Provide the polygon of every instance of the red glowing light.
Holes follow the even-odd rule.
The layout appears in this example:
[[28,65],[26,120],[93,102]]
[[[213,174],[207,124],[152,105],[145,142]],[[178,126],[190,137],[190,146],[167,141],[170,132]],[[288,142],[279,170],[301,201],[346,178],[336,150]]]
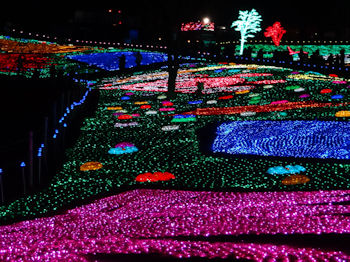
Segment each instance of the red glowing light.
[[173,179],[175,179],[175,176],[172,174],[168,172],[157,172],[153,173],[147,172],[149,173],[144,173],[137,176],[135,180],[138,182],[152,182],[163,181],[167,181]]
[[332,90],[330,89],[323,89],[319,92],[322,94],[332,93]]
[[143,105],[139,108],[142,109],[149,109],[152,107],[149,105]]
[[349,103],[340,103],[336,104],[330,103],[320,103],[312,101],[303,101],[301,102],[288,102],[258,106],[255,105],[245,106],[230,107],[218,108],[214,107],[210,108],[198,108],[193,111],[182,113],[181,114],[205,115],[224,115],[239,114],[245,112],[275,112],[280,111],[291,110],[301,108],[308,108],[335,107],[344,106]]
[[[11,72],[26,70],[31,69],[41,69],[50,66],[52,62],[53,61],[49,58],[39,54],[6,54],[2,53],[4,54],[0,54],[0,71]],[[20,60],[21,58],[21,62],[19,62]]]
[[264,34],[265,37],[271,37],[272,39],[272,40],[276,46],[279,46],[282,38],[283,36],[286,32],[286,30],[281,26],[280,22],[276,22],[273,24],[274,25],[267,28]]
[[134,118],[130,115],[124,114],[126,115],[122,115],[118,116],[118,120],[128,120]]

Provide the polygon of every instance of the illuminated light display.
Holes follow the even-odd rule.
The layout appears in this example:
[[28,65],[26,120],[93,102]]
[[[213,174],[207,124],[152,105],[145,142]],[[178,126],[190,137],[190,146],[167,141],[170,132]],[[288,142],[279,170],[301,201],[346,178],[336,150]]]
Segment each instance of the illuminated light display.
[[175,111],[175,108],[160,108],[159,111],[166,112],[171,111]]
[[88,162],[84,163],[84,164],[80,166],[80,171],[86,171],[97,170],[103,168],[103,165],[99,162]]
[[[123,51],[119,50],[118,52],[99,52],[87,54],[72,55],[66,56],[70,59],[85,63],[91,66],[95,66],[104,70],[112,71],[119,70],[119,59],[123,54],[126,58],[126,62],[125,67],[130,68],[137,66],[136,59],[134,52],[130,51]],[[167,61],[167,54],[162,53],[158,52],[149,52],[141,51],[142,58],[141,65],[146,65],[163,62]]]
[[133,118],[133,116],[125,114],[118,116],[118,120],[129,120]]
[[209,100],[205,103],[210,104],[217,104],[217,100]]
[[164,95],[160,95],[156,97],[158,98],[156,99],[162,100],[167,98],[168,97]]
[[[12,54],[0,53],[0,71],[7,72],[15,72],[19,70],[23,71],[28,70],[37,69],[41,69],[50,67],[54,62],[52,59],[41,54]],[[18,68],[18,62],[20,56],[22,59],[22,63],[21,68]]]
[[159,113],[157,111],[151,110],[144,113],[147,115],[156,115]]
[[193,111],[187,112],[187,114],[204,115],[224,115],[237,114],[248,111],[261,112],[276,112],[280,111],[291,110],[301,108],[312,108],[333,107],[337,107],[347,105],[347,103],[341,103],[337,104],[331,103],[321,103],[310,101],[300,101],[302,102],[297,102],[281,103],[265,105],[261,106],[257,105],[239,106],[233,107],[225,107],[219,108],[215,107],[205,108],[198,108]]
[[151,107],[151,105],[143,105],[139,108],[142,109],[150,109]]
[[[327,81],[327,82],[333,79],[327,76],[322,75],[308,74],[297,74],[295,75],[290,75],[287,77],[291,79],[302,80],[312,80],[323,81]],[[337,82],[343,82],[343,80],[339,78],[340,79],[335,81]],[[332,84],[334,82],[333,80]]]
[[256,115],[256,112],[246,111],[248,112],[241,112],[240,115],[245,117],[249,116],[253,116]]
[[135,145],[129,142],[120,142],[122,143],[118,143],[115,147],[116,148],[123,148],[121,149],[128,147],[135,147]]
[[300,86],[294,85],[292,86],[288,86],[287,85],[286,90],[295,90],[300,88]]
[[325,94],[332,93],[332,90],[330,89],[323,89],[319,92],[322,94]]
[[250,38],[254,37],[254,34],[261,31],[260,22],[262,21],[261,17],[255,9],[250,10],[252,11],[239,11],[239,16],[238,20],[234,21],[231,26],[231,27],[235,28],[235,30],[240,32],[241,36],[240,43],[241,41],[240,48],[240,55],[243,55],[244,45],[248,38]]
[[350,122],[328,121],[236,121],[222,124],[217,128],[217,135],[212,146],[213,152],[217,153],[221,152],[233,155],[254,155],[271,156],[304,158],[339,159],[350,159],[349,141],[350,133]]
[[263,88],[266,89],[270,89],[274,87],[273,85],[264,85]]
[[171,121],[173,123],[190,122],[196,122],[197,120],[195,116],[193,115],[186,115],[188,116],[182,115],[178,115],[174,117]]
[[[324,246],[312,247],[303,241],[294,246],[288,241],[297,235],[319,236],[319,234],[350,234],[349,206],[345,205],[334,205],[330,203],[349,202],[350,190],[328,190],[305,192],[203,192],[164,190],[151,190],[139,189],[125,192],[95,201],[90,204],[69,210],[62,214],[51,217],[45,217],[0,227],[1,247],[0,260],[21,261],[37,259],[43,261],[88,261],[87,257],[96,254],[116,255],[121,254],[158,254],[164,257],[186,258],[239,259],[263,262],[268,258],[273,261],[290,259],[294,261],[350,261],[349,254],[336,246],[328,247]],[[260,234],[274,240],[274,236],[283,235],[286,240],[285,244],[241,241],[231,241],[230,237],[248,236],[258,239]],[[211,241],[210,236],[228,236],[220,241]],[[178,178],[169,181],[159,183],[170,183]]]
[[306,90],[304,88],[300,87],[301,88],[294,89],[294,92],[300,93],[298,92],[303,92]]
[[128,127],[132,127],[137,126],[140,124],[137,122],[131,122],[127,123],[117,123],[113,126],[119,128]]
[[276,45],[274,46],[279,46],[282,38],[283,36],[286,32],[286,30],[282,27],[280,22],[276,22],[272,25],[274,26],[269,26],[264,33],[264,36],[267,37],[271,37],[273,42]]
[[14,39],[0,39],[1,52],[4,52],[20,54],[53,54],[66,53],[77,52],[92,51],[93,49],[92,47],[84,46],[62,45],[59,45],[54,43],[26,41],[18,41]]
[[[208,141],[197,133],[209,134],[210,129],[215,136],[212,124],[243,120],[285,122],[306,120],[299,133],[308,137],[316,132],[318,128],[308,122],[334,121],[336,112],[348,110],[347,98],[350,91],[345,86],[332,83],[333,79],[290,79],[291,69],[256,66],[256,74],[272,74],[268,76],[251,76],[236,85],[211,87],[201,96],[196,95],[196,86],[184,89],[188,93],[180,92],[172,99],[176,112],[160,112],[159,108],[166,107],[157,99],[158,93],[145,91],[135,92],[131,100],[119,101],[130,92],[126,89],[101,90],[96,113],[84,120],[81,134],[75,145],[67,151],[65,163],[46,190],[23,197],[0,207],[0,219],[31,219],[58,210],[61,216],[28,221],[4,233],[0,226],[1,244],[0,260],[55,260],[58,256],[66,261],[78,261],[96,253],[109,254],[145,254],[154,253],[178,257],[239,258],[258,261],[292,259],[303,261],[349,260],[348,254],[332,248],[295,246],[275,244],[263,244],[227,240],[217,242],[213,236],[241,237],[264,235],[272,240],[275,234],[283,234],[287,241],[296,234],[334,234],[349,233],[349,210],[346,205],[327,205],[342,201],[349,201],[350,166],[346,160],[349,149],[338,147],[335,153],[344,157],[334,161],[323,161],[331,156],[326,148],[337,147],[339,143],[347,147],[348,131],[330,127],[325,133],[327,146],[319,148],[324,150],[324,158],[304,159],[293,157],[261,157],[260,152],[252,157],[224,157],[202,152],[198,145]],[[194,78],[246,78],[236,76],[248,70],[248,65],[221,66],[185,65],[179,84]],[[102,87],[107,83],[111,83],[110,88],[157,80],[165,80],[167,75],[158,70],[154,73],[138,73],[122,79],[115,77],[99,79],[95,87]],[[277,134],[275,144],[268,139],[257,144],[262,149],[271,150],[275,145],[278,151],[296,151],[300,143],[294,131],[283,129],[292,146]],[[102,195],[125,188],[160,187],[168,190],[134,190],[66,212],[66,205],[76,206],[76,201],[98,198]],[[135,181],[136,176],[150,171],[167,171],[176,175],[176,179],[155,183],[139,182]],[[108,155],[108,150],[120,141],[130,141],[139,147],[139,152],[116,156]],[[280,183],[285,176],[297,174],[299,164],[308,171],[299,171],[310,178],[310,182],[290,186]],[[93,172],[92,176],[78,170],[79,165],[89,160],[96,160],[103,164],[103,170]],[[286,79],[286,83],[277,83],[270,89],[252,84],[250,89],[245,87],[247,81],[276,80]],[[285,87],[295,85],[305,88],[314,101],[301,102],[300,95]],[[119,120],[111,114],[124,114],[127,110],[131,116],[141,115],[136,126],[126,120]],[[217,100],[224,93],[254,89],[255,94],[235,95],[232,99]],[[334,94],[342,94],[345,101],[330,101],[331,95],[320,95],[320,89],[332,89]],[[142,111],[134,102],[147,99],[153,110]],[[267,173],[270,167],[281,167],[291,173],[281,175]],[[323,139],[313,134],[309,140],[316,144]],[[270,105],[272,101],[288,100],[290,103]],[[34,230],[30,225],[40,221],[40,230]],[[125,109],[108,111],[107,107],[119,106]],[[270,128],[268,137],[282,130]],[[200,105],[188,103],[200,99],[204,102]],[[337,118],[337,122],[346,123],[347,119]],[[186,188],[192,192],[170,190]],[[244,148],[251,149],[251,145],[243,144]],[[212,108],[218,100],[220,107]],[[307,75],[301,70],[297,76]],[[172,132],[162,132],[161,128],[169,131],[176,129]],[[265,125],[255,125],[263,130]],[[163,128],[171,124],[179,126]],[[193,213],[193,208],[198,209],[198,213]],[[203,117],[195,112],[203,112]],[[250,107],[251,101],[257,104]]]
[[[300,53],[300,51],[293,51],[291,47],[289,45],[287,48],[289,52],[290,55],[295,55]],[[304,54],[308,54],[308,52],[303,51]]]
[[337,94],[339,95],[335,95],[331,96],[331,99],[343,99],[344,98],[343,95]]
[[310,94],[303,94],[298,97],[300,98],[309,98],[310,96]]
[[138,151],[138,148],[135,146],[122,146],[124,147],[118,146],[118,147],[116,146],[115,148],[111,148],[108,152],[108,153],[113,155],[130,154]]
[[123,108],[119,106],[114,106],[116,107],[107,107],[107,110],[112,111],[123,110]]
[[217,99],[221,100],[226,100],[231,99],[235,96],[231,95],[226,95],[228,96],[222,96]]
[[273,175],[278,175],[293,174],[297,174],[301,172],[305,172],[306,170],[303,166],[297,165],[294,166],[288,165],[286,167],[280,166],[272,167],[267,170],[267,173]]
[[143,105],[148,104],[148,101],[138,101],[133,103],[136,105]]
[[178,125],[170,125],[166,126],[163,126],[161,129],[164,131],[174,131],[179,130],[180,126]]
[[235,94],[239,95],[242,94],[246,94],[250,92],[249,90],[244,90],[240,91],[236,91]]
[[264,85],[268,85],[281,83],[285,83],[287,81],[282,79],[280,80],[267,80],[251,81],[247,82],[247,84],[255,84],[260,85],[260,84]]
[[295,185],[308,183],[310,180],[310,178],[305,175],[303,175],[297,174],[299,175],[295,175],[289,176],[282,180],[282,184],[285,185]]
[[335,117],[350,117],[350,111],[344,110],[342,111],[338,111],[335,115]]
[[135,180],[138,182],[150,182],[167,181],[173,179],[175,179],[175,176],[172,174],[168,172],[157,172],[153,173],[147,172],[149,173],[144,173],[137,176]]
[[198,31],[202,30],[207,31],[214,31],[215,29],[215,23],[213,22],[208,22],[206,23],[204,22],[199,21],[197,22],[182,23],[181,27],[181,31]]
[[285,104],[290,102],[287,100],[277,100],[279,101],[274,101],[270,103],[271,105],[280,104]]
[[337,80],[339,81],[334,81],[331,83],[338,84],[346,84],[349,82],[345,81],[343,81]]
[[165,106],[173,106],[174,104],[170,101],[162,101],[162,105]]
[[191,105],[201,104],[204,102],[201,100],[197,100],[195,101],[189,101],[188,104]]

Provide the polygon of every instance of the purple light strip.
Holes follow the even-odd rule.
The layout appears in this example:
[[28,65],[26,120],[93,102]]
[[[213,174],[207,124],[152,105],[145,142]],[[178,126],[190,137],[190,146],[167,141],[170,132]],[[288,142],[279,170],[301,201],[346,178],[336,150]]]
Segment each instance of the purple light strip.
[[[283,259],[287,261],[349,261],[350,255],[334,250],[284,245],[231,242],[220,242],[204,241],[206,237],[223,235],[230,236],[267,234],[272,235],[281,233],[287,235],[297,234],[350,233],[350,217],[342,215],[350,212],[350,205],[331,204],[350,200],[350,191],[284,192],[259,192],[247,193],[213,192],[172,191],[166,190],[135,190],[99,200],[87,205],[67,211],[65,214],[47,218],[41,218],[0,227],[0,260],[17,261],[66,261],[70,259],[76,261],[87,261],[86,255],[97,253],[120,254],[156,253],[178,257],[196,257],[221,258],[232,257],[248,259],[256,261]],[[204,237],[200,240],[193,240],[195,236]],[[189,237],[189,240],[178,239],[181,237]]]

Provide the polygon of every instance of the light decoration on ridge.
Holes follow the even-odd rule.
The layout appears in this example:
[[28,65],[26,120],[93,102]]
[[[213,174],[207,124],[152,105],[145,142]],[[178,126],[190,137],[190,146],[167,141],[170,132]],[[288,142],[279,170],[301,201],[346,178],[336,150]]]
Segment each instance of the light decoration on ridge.
[[213,22],[209,22],[205,23],[204,21],[200,21],[196,22],[182,23],[181,27],[181,31],[185,31],[183,32],[190,31],[201,31],[199,30],[208,31],[214,31],[215,29],[215,23]]

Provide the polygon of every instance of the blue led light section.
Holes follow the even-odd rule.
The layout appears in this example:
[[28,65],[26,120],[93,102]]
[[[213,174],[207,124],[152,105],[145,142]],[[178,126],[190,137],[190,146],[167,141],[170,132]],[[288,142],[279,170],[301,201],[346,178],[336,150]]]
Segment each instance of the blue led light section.
[[213,153],[225,153],[233,155],[255,155],[266,156],[289,157],[330,159],[350,159],[350,122],[330,121],[237,121],[233,122],[227,122],[220,125],[217,129],[217,135],[212,146]]
[[[67,56],[68,58],[89,64],[90,65],[96,66],[105,70],[111,71],[115,70],[119,70],[119,58],[124,54],[126,58],[126,68],[136,67],[136,58],[134,52],[111,52],[109,53],[99,53],[79,55],[75,55]],[[154,52],[141,52],[142,58],[141,65],[146,65],[163,62],[167,61],[167,54]]]

